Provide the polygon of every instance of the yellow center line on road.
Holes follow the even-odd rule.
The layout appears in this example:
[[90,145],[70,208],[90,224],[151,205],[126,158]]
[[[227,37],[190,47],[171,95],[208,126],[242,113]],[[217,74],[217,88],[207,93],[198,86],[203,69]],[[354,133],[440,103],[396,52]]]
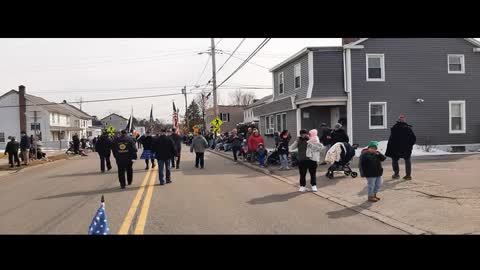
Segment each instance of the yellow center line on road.
[[128,234],[129,230],[130,227],[141,200],[142,197],[147,183],[150,176],[152,172],[152,170],[148,170],[137,193],[125,218],[117,234],[124,235]]
[[[150,181],[141,210],[134,232],[135,235],[140,235],[144,234],[144,230],[149,209],[152,197],[154,185],[156,178],[156,174],[157,173],[153,173],[150,179]],[[158,171],[158,166],[155,171],[156,172]]]

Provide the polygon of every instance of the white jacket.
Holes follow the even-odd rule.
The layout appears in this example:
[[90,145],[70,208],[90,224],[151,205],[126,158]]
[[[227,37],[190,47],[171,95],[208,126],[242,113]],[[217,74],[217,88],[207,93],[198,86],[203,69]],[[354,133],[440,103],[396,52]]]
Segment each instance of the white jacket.
[[346,149],[342,142],[338,143],[337,143],[332,146],[327,153],[325,158],[325,162],[329,164],[334,164],[332,163],[336,162],[340,161],[341,157],[342,149],[346,152]]
[[307,145],[306,156],[311,160],[318,162],[320,161],[320,154],[323,147],[324,146],[320,143],[308,143]]

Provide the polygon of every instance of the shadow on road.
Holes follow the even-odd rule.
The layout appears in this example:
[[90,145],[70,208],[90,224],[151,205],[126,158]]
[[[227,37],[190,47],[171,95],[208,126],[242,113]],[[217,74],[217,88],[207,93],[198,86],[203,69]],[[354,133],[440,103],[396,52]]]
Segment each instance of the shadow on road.
[[133,190],[137,190],[141,187],[128,187],[125,189],[121,189],[118,185],[118,187],[111,188],[98,190],[91,190],[87,191],[73,192],[61,194],[50,196],[37,198],[36,200],[54,199],[59,198],[69,197],[80,196],[86,196],[100,194],[105,194],[112,193],[129,191]]
[[[343,208],[343,209],[335,211],[327,212],[327,214],[330,219],[334,219],[343,218],[354,216],[361,213],[358,212],[347,208]],[[359,205],[358,206],[364,209],[368,209],[372,204],[372,202],[366,201],[365,202]]]
[[[118,174],[118,171],[113,169],[110,171],[108,171],[104,173],[102,173],[99,171],[90,172],[80,173],[70,174],[56,175],[50,176],[47,178],[57,178],[68,177],[78,177],[98,175]],[[134,174],[136,172],[146,172],[146,170],[142,169],[136,169],[138,170],[133,170]]]
[[302,194],[306,194],[307,193],[303,193],[295,191],[297,192],[293,192],[282,194],[273,194],[258,198],[255,198],[249,201],[248,202],[248,203],[253,205],[260,204],[266,204],[280,202],[284,202],[296,197]]
[[[394,187],[398,185],[398,184],[405,183],[405,180],[390,180],[386,181],[384,180],[381,186],[380,191],[396,188]],[[360,196],[367,196],[368,192],[368,186],[366,180],[365,182],[365,187],[357,194]]]

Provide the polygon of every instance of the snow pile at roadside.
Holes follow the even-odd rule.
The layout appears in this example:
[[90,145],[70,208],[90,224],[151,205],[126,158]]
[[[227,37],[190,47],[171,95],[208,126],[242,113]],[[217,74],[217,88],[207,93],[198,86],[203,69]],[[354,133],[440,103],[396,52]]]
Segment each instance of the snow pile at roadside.
[[[423,146],[418,145],[414,145],[412,153],[412,156],[418,156],[437,155],[441,155],[452,154],[452,153],[438,149],[435,148],[431,148],[430,152],[426,152],[423,148]],[[380,140],[378,149],[381,153],[385,154],[387,147],[388,141],[381,141]],[[359,147],[356,151],[356,156],[359,157],[363,149],[367,148],[367,146],[363,147]]]

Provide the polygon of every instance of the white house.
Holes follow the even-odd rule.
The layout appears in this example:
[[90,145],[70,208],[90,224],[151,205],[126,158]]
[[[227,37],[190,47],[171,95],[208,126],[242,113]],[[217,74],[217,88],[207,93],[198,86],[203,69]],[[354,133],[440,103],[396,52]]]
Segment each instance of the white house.
[[259,116],[254,115],[253,109],[262,105],[269,102],[273,101],[273,95],[269,95],[259,100],[257,100],[253,103],[249,105],[244,108],[244,123],[258,122],[260,120]]
[[18,91],[12,90],[0,96],[0,148],[4,148],[9,136],[13,136],[19,139],[21,131],[25,131],[28,136],[33,135],[43,142],[44,147],[50,147],[61,148],[66,147],[74,134],[76,133],[80,136],[86,136],[89,123],[91,123],[91,116],[71,105],[66,103],[56,103],[50,102],[40,97],[26,94],[24,86],[20,86]]

